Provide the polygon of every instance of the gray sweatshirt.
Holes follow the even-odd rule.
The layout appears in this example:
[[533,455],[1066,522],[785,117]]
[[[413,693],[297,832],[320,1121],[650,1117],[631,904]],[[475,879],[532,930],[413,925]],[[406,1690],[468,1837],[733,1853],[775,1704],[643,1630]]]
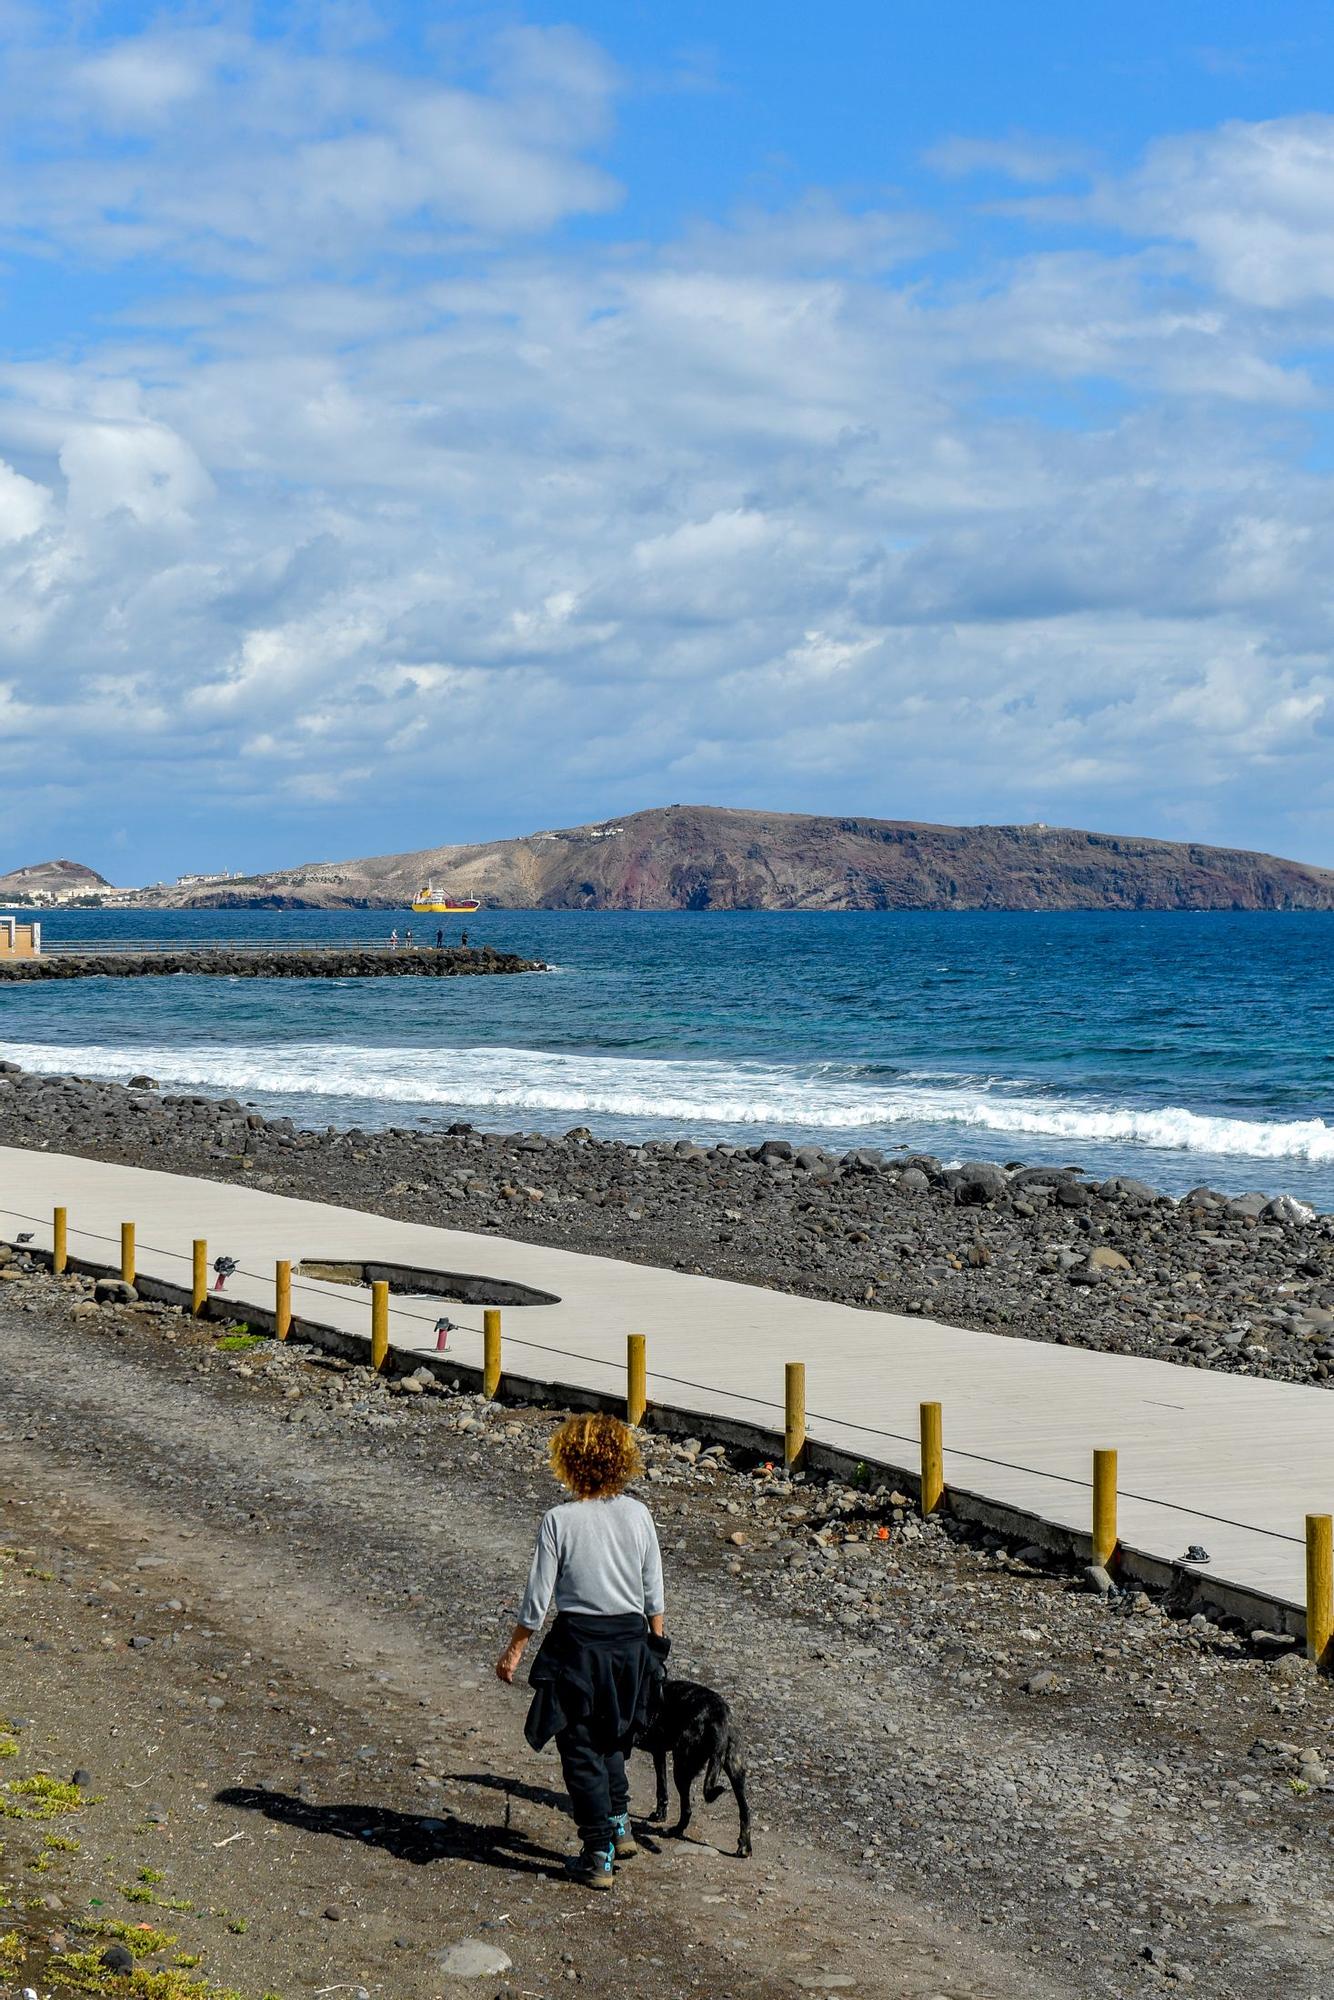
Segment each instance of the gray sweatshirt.
[[610,1499],[575,1500],[554,1507],[542,1518],[527,1586],[517,1621],[534,1632],[541,1627],[554,1598],[557,1611],[597,1616],[654,1615],[664,1611],[661,1557],[653,1518],[641,1501],[623,1494]]

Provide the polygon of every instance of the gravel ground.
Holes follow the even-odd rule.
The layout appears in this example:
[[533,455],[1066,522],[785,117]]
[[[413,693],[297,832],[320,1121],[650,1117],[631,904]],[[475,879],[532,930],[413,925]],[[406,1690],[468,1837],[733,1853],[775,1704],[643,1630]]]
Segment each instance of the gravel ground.
[[1288,1198],[1197,1190],[1178,1201],[1131,1179],[1091,1182],[1077,1172],[980,1163],[952,1170],[923,1155],[887,1161],[864,1150],[837,1156],[773,1140],[751,1150],[596,1142],[580,1127],[560,1139],[535,1133],[303,1131],[234,1100],[164,1096],[156,1090],[33,1075],[0,1063],[0,1141],[242,1182],[352,1208],[681,1269],[999,1332],[1283,1380],[1324,1384],[1334,1369],[1334,1217],[1316,1216]]
[[[75,1924],[153,1921],[180,1939],[145,1962],[202,1954],[198,1974],[247,1993],[527,1994],[767,1996],[819,1992],[987,2000],[1170,1992],[1321,2000],[1334,1990],[1332,1688],[1280,1642],[1174,1617],[1145,1595],[1101,1595],[1079,1574],[914,1518],[899,1497],[785,1478],[708,1446],[647,1439],[644,1493],[661,1523],[677,1669],[727,1692],[751,1742],[757,1856],[738,1862],[730,1798],[699,1814],[687,1844],[661,1840],[601,1899],[561,1881],[557,1766],[521,1744],[522,1699],[489,1677],[540,1511],[555,1495],[543,1458],[552,1415],[376,1379],[310,1351],[262,1343],[239,1353],[170,1308],[90,1305],[85,1282],[25,1271],[18,1258],[0,1287],[0,1529],[6,1602],[0,1661],[16,1751],[0,1778],[87,1768],[86,1804],[56,1822],[7,1820],[3,1859],[30,1984],[60,1991],[48,1954],[87,1943]],[[506,1951],[513,1970],[475,1983],[445,1977],[437,1954],[467,1936]],[[651,1799],[651,1769],[635,1759],[636,1803]],[[43,1847],[53,1828],[81,1851]]]

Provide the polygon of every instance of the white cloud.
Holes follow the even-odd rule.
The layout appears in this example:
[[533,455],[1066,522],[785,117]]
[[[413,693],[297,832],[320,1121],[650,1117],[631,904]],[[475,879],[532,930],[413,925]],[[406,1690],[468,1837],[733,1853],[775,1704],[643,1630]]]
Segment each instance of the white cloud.
[[22,541],[33,535],[48,519],[52,511],[52,496],[46,488],[16,472],[11,466],[0,460],[0,544]]
[[1082,148],[1055,144],[1031,135],[1017,133],[1003,138],[950,136],[928,149],[924,160],[931,169],[946,178],[965,178],[977,175],[991,175],[1022,184],[1047,184],[1089,171],[1090,155]]
[[[101,264],[153,252],[117,279],[118,318],[91,315],[0,374],[0,671],[11,773],[58,729],[66,779],[58,809],[123,824],[125,759],[162,868],[181,814],[212,811],[223,772],[238,840],[252,807],[270,858],[400,844],[415,839],[578,818],[698,789],[718,799],[967,819],[1054,817],[1114,825],[1281,826],[1290,801],[1304,842],[1329,799],[1331,478],[1308,448],[1325,420],[1324,120],[1161,140],[1134,172],[1059,211],[1029,202],[1033,247],[973,260],[965,239],[933,270],[947,217],[810,189],[781,212],[741,207],[659,244],[566,236],[559,225],[619,198],[600,155],[623,80],[584,37],[522,29],[498,40],[484,74],[401,75],[370,44],[308,50],[183,25],[71,57],[39,43],[12,56],[12,130],[45,133],[44,164],[9,213],[11,254],[26,240],[80,284]],[[941,171],[996,171],[1038,185],[1059,162],[1010,139],[941,149]],[[1120,249],[1069,234],[1090,219],[1125,231]]]
[[1165,138],[1151,146],[1141,169],[1121,181],[1104,184],[1093,196],[1091,212],[1137,235],[1158,236],[1193,247],[1202,276],[1222,293],[1247,305],[1279,310],[1334,299],[1334,117],[1315,113],[1259,123],[1230,122],[1215,130]]

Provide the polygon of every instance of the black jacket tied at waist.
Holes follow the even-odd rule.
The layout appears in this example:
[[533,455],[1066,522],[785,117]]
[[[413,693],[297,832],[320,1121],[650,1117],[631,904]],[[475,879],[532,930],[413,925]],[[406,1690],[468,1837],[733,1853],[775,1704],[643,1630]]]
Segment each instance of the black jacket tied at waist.
[[529,1678],[533,1694],[524,1729],[530,1746],[538,1751],[569,1724],[588,1723],[595,1748],[604,1753],[627,1749],[652,1719],[671,1641],[652,1634],[643,1615],[602,1616],[560,1612],[534,1659]]

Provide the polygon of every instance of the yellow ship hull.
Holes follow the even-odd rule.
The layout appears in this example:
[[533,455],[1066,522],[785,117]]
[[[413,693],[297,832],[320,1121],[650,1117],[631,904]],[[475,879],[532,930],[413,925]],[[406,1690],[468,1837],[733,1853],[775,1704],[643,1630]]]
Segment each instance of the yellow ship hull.
[[412,903],[411,908],[414,914],[473,914],[479,910],[481,904],[475,900],[445,901],[418,901]]

